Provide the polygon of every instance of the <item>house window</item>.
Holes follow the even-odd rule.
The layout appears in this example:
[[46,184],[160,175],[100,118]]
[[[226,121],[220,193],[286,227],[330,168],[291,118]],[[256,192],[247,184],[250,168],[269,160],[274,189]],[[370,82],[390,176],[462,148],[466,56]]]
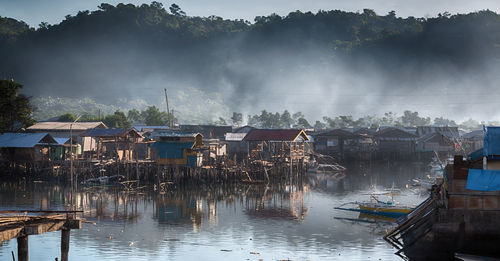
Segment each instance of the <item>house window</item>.
[[327,146],[330,147],[337,146],[338,144],[338,139],[336,138],[328,138],[327,141]]

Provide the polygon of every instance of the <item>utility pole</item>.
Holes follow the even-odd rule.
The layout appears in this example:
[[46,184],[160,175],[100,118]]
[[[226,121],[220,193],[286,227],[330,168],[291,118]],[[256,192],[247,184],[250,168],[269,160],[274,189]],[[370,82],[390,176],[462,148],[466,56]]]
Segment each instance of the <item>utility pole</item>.
[[165,95],[167,108],[167,116],[169,127],[173,127],[171,125],[170,115],[169,104],[168,99],[167,90],[168,89],[164,88]]
[[80,115],[71,123],[70,124],[70,152],[71,150],[70,157],[70,172],[71,186],[73,187],[74,183],[73,185],[73,144],[72,129],[72,125],[78,121],[80,119],[81,115]]

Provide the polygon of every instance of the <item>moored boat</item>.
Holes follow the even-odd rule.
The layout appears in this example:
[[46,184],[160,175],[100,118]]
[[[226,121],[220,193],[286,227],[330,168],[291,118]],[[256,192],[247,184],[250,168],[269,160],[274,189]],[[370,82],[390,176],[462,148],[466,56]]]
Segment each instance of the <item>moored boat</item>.
[[[406,215],[413,210],[411,207],[401,205],[397,205],[392,201],[385,202],[379,200],[372,195],[373,202],[355,202],[347,203],[335,208],[336,209],[348,211],[359,212],[359,213],[373,216],[377,216],[393,218],[398,218]],[[352,204],[353,207],[344,207]],[[357,204],[357,208],[355,207]]]

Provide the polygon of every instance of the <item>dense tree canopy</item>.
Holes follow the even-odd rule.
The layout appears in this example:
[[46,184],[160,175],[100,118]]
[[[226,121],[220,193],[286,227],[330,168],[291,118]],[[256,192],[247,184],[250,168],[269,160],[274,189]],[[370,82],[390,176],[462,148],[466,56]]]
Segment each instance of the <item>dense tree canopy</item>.
[[[249,66],[258,67],[266,55],[273,53],[278,61],[291,54],[295,56],[287,63],[291,67],[319,63],[318,59],[335,59],[351,64],[356,71],[368,61],[374,61],[381,72],[397,76],[397,71],[410,66],[422,66],[422,71],[428,63],[437,61],[464,68],[486,63],[491,58],[500,58],[500,15],[490,11],[451,15],[445,14],[432,18],[398,17],[394,11],[382,16],[366,8],[361,14],[336,10],[327,11],[321,10],[316,13],[296,11],[284,16],[274,14],[256,17],[253,24],[243,20],[229,20],[215,16],[205,17],[187,16],[178,5],[174,4],[166,9],[158,2],[137,6],[130,4],[101,4],[96,11],[81,11],[74,15],[69,15],[59,24],[51,25],[44,23],[36,30],[30,28],[23,22],[0,16],[0,77],[16,77],[32,89],[32,94],[43,91],[53,95],[75,96],[95,91],[105,97],[109,88],[120,88],[112,84],[126,71],[142,76],[148,71],[157,70],[178,77],[195,76],[195,80],[203,81],[212,78],[224,77],[243,87],[260,83],[256,79],[240,78],[245,76],[228,74],[225,62],[243,60]],[[100,84],[88,84],[85,74],[90,73],[104,82]],[[101,67],[107,70],[103,73]]]
[[22,89],[22,85],[12,80],[0,80],[0,133],[11,131],[16,131],[22,128],[25,128],[33,124],[32,113],[33,110],[28,97],[18,93]]

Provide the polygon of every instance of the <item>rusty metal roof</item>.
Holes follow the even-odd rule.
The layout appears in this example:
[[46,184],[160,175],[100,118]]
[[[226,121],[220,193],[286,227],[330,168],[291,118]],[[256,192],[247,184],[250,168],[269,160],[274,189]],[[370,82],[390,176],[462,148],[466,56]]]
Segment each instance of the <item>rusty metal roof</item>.
[[75,131],[80,131],[92,129],[97,128],[107,128],[105,124],[101,122],[74,122],[76,123],[68,122],[39,122],[27,128],[28,131],[70,131],[70,126],[72,126],[72,130]]
[[301,136],[305,141],[309,141],[309,139],[303,130],[293,129],[253,129],[245,136],[244,141],[294,141]]

